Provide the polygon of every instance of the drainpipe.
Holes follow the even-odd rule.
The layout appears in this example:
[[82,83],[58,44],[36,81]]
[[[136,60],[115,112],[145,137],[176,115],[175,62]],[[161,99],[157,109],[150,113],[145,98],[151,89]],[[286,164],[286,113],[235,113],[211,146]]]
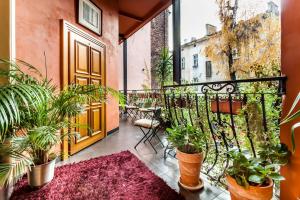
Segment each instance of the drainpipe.
[[[127,63],[128,65],[127,60],[127,39],[125,39],[123,43],[123,86],[124,94],[126,102],[127,105]],[[126,109],[125,112],[127,112]]]
[[180,0],[174,0],[172,1],[173,5],[173,13],[172,11],[173,19],[173,63],[173,81],[180,85],[181,83],[181,34],[180,30],[181,25],[180,14]]

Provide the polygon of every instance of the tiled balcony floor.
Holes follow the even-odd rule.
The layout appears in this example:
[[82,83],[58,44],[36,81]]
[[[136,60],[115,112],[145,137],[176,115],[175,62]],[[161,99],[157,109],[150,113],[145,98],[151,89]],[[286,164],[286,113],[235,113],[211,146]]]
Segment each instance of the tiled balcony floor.
[[[158,152],[157,154],[152,150],[149,144],[142,144],[138,146],[137,151],[133,147],[142,136],[142,134],[138,128],[133,126],[130,122],[122,121],[120,124],[120,128],[118,132],[113,133],[97,143],[83,150],[65,161],[58,163],[58,165],[63,165],[63,164],[76,162],[104,155],[108,155],[122,151],[127,150],[131,151],[133,153],[150,168],[153,172],[159,176],[171,187],[177,191],[184,195],[187,200],[226,200],[230,199],[228,192],[222,189],[220,189],[206,182],[204,189],[198,192],[190,192],[180,188],[177,183],[179,177],[179,173],[177,161],[175,158],[168,157],[165,161],[163,158],[163,148],[159,145],[157,146]],[[159,137],[163,138],[163,134]],[[166,143],[165,139],[162,140]]]

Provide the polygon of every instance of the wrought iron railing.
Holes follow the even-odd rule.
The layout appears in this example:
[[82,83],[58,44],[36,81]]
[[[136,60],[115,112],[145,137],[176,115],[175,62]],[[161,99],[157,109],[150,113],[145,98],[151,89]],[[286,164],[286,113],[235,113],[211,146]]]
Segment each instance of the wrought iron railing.
[[279,143],[279,122],[281,110],[281,103],[282,97],[285,93],[285,77],[274,77],[270,78],[253,79],[230,81],[210,82],[181,85],[165,86],[164,91],[165,103],[170,121],[174,124],[184,124],[189,123],[199,127],[203,133],[208,137],[205,150],[206,151],[202,172],[212,179],[220,183],[223,183],[224,174],[230,163],[227,152],[234,149],[250,154],[255,157],[257,156],[257,151],[263,144],[274,143]]
[[[125,96],[127,104],[134,104],[145,103],[143,102],[147,99],[151,99],[155,98],[159,95],[161,95],[161,91],[163,90],[157,89],[145,89],[143,90],[127,90]],[[124,94],[124,91],[122,90],[119,91]]]
[[203,133],[207,135],[207,140],[205,150],[205,157],[202,172],[210,178],[218,183],[223,183],[224,174],[230,163],[227,152],[233,149],[245,152],[253,156],[257,156],[257,152],[262,145],[270,143],[279,143],[279,122],[281,111],[281,105],[282,97],[285,93],[285,87],[286,77],[274,77],[270,78],[252,79],[230,81],[226,81],[197,83],[182,85],[165,86],[163,90],[156,90],[140,91],[136,90],[132,91],[128,91],[127,98],[129,103],[134,103],[145,102],[145,99],[154,98],[162,100],[162,104],[165,108],[164,113],[171,124],[185,124],[189,123],[198,127]]

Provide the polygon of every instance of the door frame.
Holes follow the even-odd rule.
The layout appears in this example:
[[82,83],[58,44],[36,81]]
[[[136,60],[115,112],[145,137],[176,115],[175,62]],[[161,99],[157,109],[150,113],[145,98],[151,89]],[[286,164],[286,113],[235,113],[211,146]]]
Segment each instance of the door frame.
[[[103,76],[104,82],[104,86],[106,86],[106,45],[104,44],[99,40],[90,34],[84,31],[72,24],[62,19],[61,22],[61,43],[60,47],[61,75],[61,84],[60,89],[62,89],[67,85],[69,84],[69,38],[70,32],[74,33],[90,41],[90,42],[100,46],[104,49],[104,78]],[[61,158],[62,160],[66,160],[69,156],[69,148],[68,137],[64,137],[62,141],[61,148]],[[103,103],[104,121],[104,137],[108,136],[107,135],[106,124],[106,105],[107,104]],[[65,131],[67,130],[63,130],[61,131]]]

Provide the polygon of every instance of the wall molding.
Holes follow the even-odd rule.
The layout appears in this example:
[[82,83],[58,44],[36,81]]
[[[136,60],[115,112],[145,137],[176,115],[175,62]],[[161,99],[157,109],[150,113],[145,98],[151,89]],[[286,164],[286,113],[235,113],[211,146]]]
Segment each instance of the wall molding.
[[15,59],[16,57],[16,50],[15,23],[15,0],[1,0],[0,3],[0,24],[1,30],[0,45],[1,43],[0,50],[0,58],[9,59]]
[[114,133],[119,131],[119,127],[117,127],[107,132],[107,135],[110,135]]

